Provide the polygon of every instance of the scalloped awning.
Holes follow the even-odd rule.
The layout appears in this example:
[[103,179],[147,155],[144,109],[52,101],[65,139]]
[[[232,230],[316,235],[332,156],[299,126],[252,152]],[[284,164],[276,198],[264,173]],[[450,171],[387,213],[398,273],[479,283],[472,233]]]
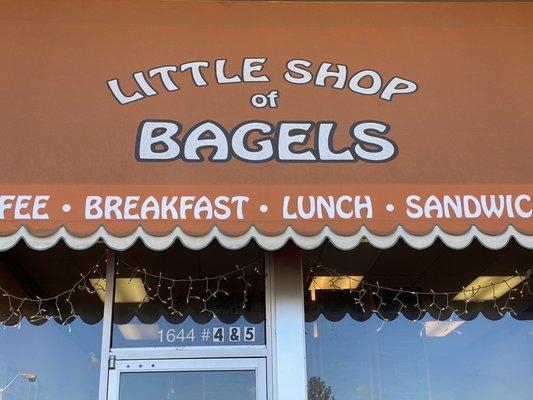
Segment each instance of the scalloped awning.
[[533,93],[526,85],[533,67],[533,3],[413,3],[133,2],[108,2],[96,5],[70,2],[38,3],[14,2],[4,6],[0,19],[0,51],[1,169],[0,182],[0,249],[7,249],[22,238],[33,248],[48,248],[62,238],[74,248],[87,248],[101,238],[113,248],[124,249],[140,238],[152,249],[165,249],[176,239],[199,250],[216,237],[226,247],[239,248],[254,238],[265,249],[279,248],[290,238],[303,248],[314,248],[327,239],[343,250],[355,247],[363,238],[378,247],[390,247],[401,237],[413,247],[424,248],[440,237],[451,248],[465,248],[475,237],[489,248],[502,248],[511,238],[532,249]]

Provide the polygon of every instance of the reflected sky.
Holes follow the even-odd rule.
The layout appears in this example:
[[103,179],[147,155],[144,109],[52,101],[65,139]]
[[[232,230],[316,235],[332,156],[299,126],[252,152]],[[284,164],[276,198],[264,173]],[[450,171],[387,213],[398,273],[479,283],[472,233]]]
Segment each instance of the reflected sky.
[[127,373],[121,375],[119,400],[196,400],[255,400],[255,373],[251,371],[210,371],[208,372],[161,372]]
[[19,327],[0,329],[0,386],[5,386],[18,372],[31,371],[38,375],[37,381],[31,384],[21,378],[5,392],[4,400],[96,400],[98,396],[98,389],[102,328],[102,323],[91,325],[86,324],[78,318],[70,324],[71,332],[67,326],[62,326],[53,321],[49,321],[40,326],[34,326],[24,319]]
[[430,317],[415,323],[401,316],[385,324],[376,316],[365,322],[358,322],[347,316],[338,322],[332,323],[322,316],[313,323],[306,323],[307,365],[307,377],[318,376],[332,389],[332,396],[337,400],[449,400],[475,398],[486,400],[528,400],[533,398],[533,321],[518,321],[508,315],[497,321],[492,321],[482,317],[462,323],[434,326]]

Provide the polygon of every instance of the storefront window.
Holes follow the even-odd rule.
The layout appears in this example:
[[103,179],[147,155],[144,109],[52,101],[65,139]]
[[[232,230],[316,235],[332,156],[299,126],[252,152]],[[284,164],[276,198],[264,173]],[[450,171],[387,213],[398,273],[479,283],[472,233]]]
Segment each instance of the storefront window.
[[[529,399],[533,390],[533,299],[527,285],[529,276],[520,275],[520,271],[527,272],[533,262],[533,253],[512,243],[500,251],[490,251],[475,243],[465,250],[451,250],[438,243],[426,250],[414,250],[401,243],[390,249],[382,250],[363,245],[350,252],[340,252],[327,245],[317,251],[306,254],[305,283],[307,372],[308,376],[308,400],[386,400],[418,399],[439,400],[478,398],[497,400],[508,398],[523,400]],[[475,299],[467,302],[459,295],[449,295],[449,305],[443,292],[459,291],[473,281],[482,282],[481,277],[490,277],[488,281],[497,282],[497,276],[507,280],[503,288],[497,285],[488,291],[477,290]],[[352,285],[346,283],[346,277],[352,277]],[[516,271],[521,278],[513,281]]]
[[152,251],[141,245],[135,246],[119,255],[117,271],[113,320],[113,347],[165,347],[265,345],[265,281],[262,250],[253,244],[237,252],[213,244],[200,253],[177,245],[162,252]]
[[[25,374],[36,381],[20,375],[5,391],[2,400],[96,400],[98,396],[102,326],[103,304],[90,283],[90,279],[98,279],[100,271],[105,273],[105,266],[95,267],[106,251],[104,246],[96,246],[86,251],[73,251],[60,244],[47,251],[33,251],[21,243],[14,248],[0,254],[0,283],[4,296],[0,296],[0,318],[6,326],[0,330],[0,390],[19,374]],[[40,302],[34,300],[50,298],[62,293],[57,299]],[[87,280],[82,280],[80,275],[91,273]]]

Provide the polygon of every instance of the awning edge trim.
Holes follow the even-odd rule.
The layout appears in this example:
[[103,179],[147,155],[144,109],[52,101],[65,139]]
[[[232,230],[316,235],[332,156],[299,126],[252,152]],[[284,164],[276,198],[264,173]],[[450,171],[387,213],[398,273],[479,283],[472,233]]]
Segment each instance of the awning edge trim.
[[489,235],[480,231],[477,227],[473,226],[466,232],[460,235],[453,235],[445,232],[436,225],[430,233],[420,236],[414,235],[408,232],[399,225],[391,235],[382,236],[374,234],[363,226],[356,234],[344,236],[337,234],[328,227],[324,228],[319,234],[312,236],[301,235],[289,227],[280,235],[272,236],[262,234],[255,227],[251,227],[246,233],[238,236],[228,236],[215,227],[207,234],[203,236],[190,236],[178,227],[166,236],[155,236],[148,233],[141,227],[137,228],[131,235],[120,237],[109,234],[103,226],[89,236],[81,237],[73,236],[63,226],[50,236],[42,237],[33,235],[23,226],[14,234],[0,237],[0,251],[8,250],[22,240],[31,248],[37,250],[45,250],[52,247],[62,240],[71,248],[78,250],[87,249],[101,240],[114,250],[124,250],[130,247],[139,239],[149,248],[153,250],[165,250],[178,240],[186,247],[193,250],[200,250],[208,246],[212,241],[216,240],[224,247],[228,249],[239,249],[244,247],[252,240],[265,250],[273,251],[282,247],[291,240],[302,249],[310,250],[319,247],[325,240],[330,240],[332,244],[341,250],[349,250],[354,248],[363,241],[368,241],[372,246],[383,249],[392,247],[401,239],[414,249],[423,249],[429,247],[439,238],[445,245],[453,249],[461,249],[467,247],[475,238],[485,247],[496,250],[502,248],[513,238],[522,246],[528,249],[533,249],[533,235],[524,234],[510,226],[501,235]]

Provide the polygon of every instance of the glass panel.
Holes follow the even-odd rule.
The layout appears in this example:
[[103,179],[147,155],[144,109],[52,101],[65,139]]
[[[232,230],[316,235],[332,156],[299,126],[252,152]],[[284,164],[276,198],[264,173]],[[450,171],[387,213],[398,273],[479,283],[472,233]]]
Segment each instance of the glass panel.
[[157,372],[135,373],[121,373],[119,400],[179,400],[256,400],[255,373],[251,371],[217,371],[185,372]]
[[252,245],[238,251],[231,251],[214,244],[201,252],[189,250],[177,245],[162,252],[151,251],[140,245],[121,253],[118,261],[113,322],[113,337],[112,342],[114,347],[163,347],[265,345],[265,282],[262,250]]
[[23,371],[37,374],[37,379],[33,384],[23,378],[19,378],[6,391],[3,400],[96,400],[98,396],[102,324],[98,323],[91,325],[79,320],[73,321],[70,325],[70,333],[68,328],[60,325],[53,321],[49,321],[42,325],[35,326],[23,319],[19,329],[13,328],[0,331],[0,386],[5,387],[12,378]]
[[307,345],[307,368],[310,390],[315,394],[330,387],[331,397],[310,396],[309,400],[327,399],[344,400],[362,399],[423,400],[443,400],[477,398],[487,400],[498,400],[509,398],[516,400],[528,400],[533,392],[533,321],[517,321],[509,315],[495,322],[480,316],[471,321],[465,321],[459,326],[448,321],[440,321],[440,330],[445,336],[431,334],[438,332],[429,324],[436,323],[434,319],[428,317],[414,323],[402,316],[382,326],[382,320],[375,316],[365,322],[356,322],[348,315],[337,322],[332,322],[321,316],[317,321],[306,323]]
[[[0,331],[0,389],[6,387],[13,378],[22,373],[36,374],[35,383],[20,375],[4,392],[2,400],[96,400],[98,396],[102,325],[103,304],[88,281],[80,282],[80,275],[90,272],[92,278],[100,275],[91,273],[105,252],[105,247],[98,246],[86,251],[74,251],[61,244],[47,251],[33,251],[21,244],[8,251],[0,254],[0,285],[8,294],[18,296],[9,302],[5,296],[0,296],[0,319],[5,325]],[[68,302],[66,293],[57,300],[38,302],[29,300],[50,298],[69,290],[75,287]],[[104,266],[100,266],[99,273],[105,272]]]
[[[309,400],[440,400],[478,398],[489,400],[529,400],[533,391],[533,300],[531,272],[533,253],[513,243],[498,251],[488,250],[476,243],[460,251],[450,249],[438,243],[425,250],[414,250],[400,243],[390,249],[382,250],[363,244],[348,253],[340,251],[327,244],[313,252],[306,252],[304,274],[306,318],[306,345]],[[471,286],[475,289],[467,294],[461,288]]]

